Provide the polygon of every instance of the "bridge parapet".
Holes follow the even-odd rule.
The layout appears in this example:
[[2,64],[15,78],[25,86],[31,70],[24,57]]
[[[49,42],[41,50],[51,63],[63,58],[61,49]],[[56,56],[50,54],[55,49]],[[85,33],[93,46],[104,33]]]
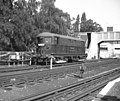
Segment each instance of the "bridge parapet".
[[[87,59],[90,59],[94,57],[99,58],[100,56],[100,47],[103,49],[108,49],[106,51],[108,51],[109,56],[112,56],[110,54],[114,53],[111,51],[114,50],[115,50],[116,45],[115,45],[116,43],[118,48],[116,49],[120,48],[120,47],[118,47],[120,43],[120,32],[92,32],[91,35],[91,41],[90,46],[87,53],[88,53],[88,55]],[[102,43],[108,43],[106,44],[99,45]],[[105,46],[107,47],[103,47],[103,45]],[[103,51],[105,52],[105,50]]]
[[99,43],[100,41],[109,40],[109,41],[112,40],[110,41],[114,40],[112,41],[119,40],[120,40],[120,32],[96,32],[95,35],[96,33],[98,37],[97,40],[98,38],[97,42]]

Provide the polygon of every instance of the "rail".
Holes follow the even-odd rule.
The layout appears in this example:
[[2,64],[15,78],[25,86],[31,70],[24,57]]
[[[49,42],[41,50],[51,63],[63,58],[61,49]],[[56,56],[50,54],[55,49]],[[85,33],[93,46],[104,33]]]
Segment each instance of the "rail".
[[[21,69],[27,69],[27,70],[15,72],[16,71],[12,72],[10,72],[8,73],[9,72],[0,73],[0,85],[1,87],[5,87],[14,85],[18,85],[22,83],[25,84],[27,82],[31,81],[35,82],[39,80],[42,81],[46,80],[50,80],[52,78],[58,78],[65,77],[65,75],[73,73],[77,75],[79,75],[79,71],[81,64],[78,64],[74,65],[64,66],[54,69],[32,69],[35,68],[39,68],[41,67],[32,66],[30,69],[28,65],[28,67],[29,68],[25,67]],[[120,65],[118,60],[114,60],[116,61],[106,61],[102,62],[98,62],[98,65],[94,65],[97,66],[93,68],[94,63],[90,64],[91,63],[86,64],[87,68],[86,71],[90,71],[96,69],[100,68],[98,67],[102,65],[103,66],[108,65],[108,62],[109,62],[109,66],[113,68],[114,68]],[[15,81],[13,82],[10,81],[13,79],[15,79]],[[114,64],[116,66],[110,65],[114,63]],[[14,71],[14,68],[13,69]],[[17,68],[16,69],[17,71]]]
[[[31,65],[33,66],[29,65],[16,65],[6,66],[7,65],[0,67],[0,73],[14,72],[23,71],[33,70],[40,69],[50,69],[50,65]],[[116,62],[120,60],[120,59],[99,59],[97,60],[86,60],[85,65],[88,67],[90,66],[93,67],[100,65],[102,64],[100,63],[105,64],[113,62]],[[79,61],[81,62],[66,63],[60,64],[53,64],[52,66],[55,68],[63,66],[68,66],[73,65],[80,64],[83,62]],[[86,68],[88,69],[92,69],[93,68]]]
[[[80,99],[85,96],[91,92],[104,86],[110,81],[120,76],[120,68],[116,68],[118,69],[115,69],[102,73],[101,74],[90,77],[87,78],[78,82],[62,88],[53,90],[51,92],[47,92],[43,94],[38,93],[33,95],[24,97],[19,99],[15,99],[15,101],[17,100],[20,101],[57,101],[58,99],[60,100],[61,98],[61,101],[75,101],[79,99]],[[69,96],[69,97],[66,96],[70,95]]]
[[[6,89],[10,87],[11,89],[11,86],[16,87],[22,86],[24,85],[28,85],[28,83],[34,84],[38,84],[37,81],[42,82],[46,81],[49,82],[49,79],[52,83],[51,79],[53,80],[55,78],[65,78],[66,75],[73,75],[73,76],[75,75],[70,73],[75,73],[79,71],[79,64],[76,65],[78,66],[71,65],[73,66],[65,66],[65,68],[60,68],[49,70],[39,71],[41,70],[33,70],[28,72],[24,71],[10,73],[0,74],[0,83],[1,89]],[[77,90],[84,90],[88,87],[91,87],[91,85],[95,85],[104,80],[107,80],[110,78],[108,77],[113,77],[117,74],[120,74],[120,71],[118,67],[118,70],[116,67],[120,66],[118,65],[120,64],[117,60],[114,64],[118,64],[114,66],[110,64],[108,65],[106,64],[107,67],[105,68],[111,69],[112,66],[112,68],[116,68],[116,69],[113,69],[113,71],[106,72],[106,74],[101,74],[103,76],[98,75],[96,76],[92,76],[91,81],[90,78],[86,78],[83,80],[79,79],[76,83],[70,83],[65,86],[66,85],[56,88],[57,87],[47,89],[43,92],[40,92],[40,94],[38,89],[37,93],[39,95],[34,94],[36,93],[31,93],[32,99],[34,96],[37,101],[37,96],[42,96],[42,99],[43,98],[48,100],[43,100],[44,101],[53,101],[54,98],[57,99],[65,98],[70,95],[71,96],[75,94],[73,93],[77,93],[74,95],[77,95],[80,91]],[[55,92],[56,93],[53,92],[57,90],[57,93]],[[94,68],[98,68],[100,67],[96,67]],[[27,96],[24,97],[28,97],[28,93]],[[119,64],[116,63],[118,62]],[[63,100],[58,100],[61,101]],[[104,67],[103,65],[102,67]],[[110,68],[108,68],[109,66]],[[41,95],[45,95],[43,96]],[[40,99],[39,97],[38,99]],[[33,101],[35,101],[34,99]],[[57,101],[56,99],[55,101]],[[103,78],[104,76],[104,79]],[[106,76],[106,79],[105,78]],[[80,80],[82,81],[79,81]],[[50,99],[52,100],[49,100]]]

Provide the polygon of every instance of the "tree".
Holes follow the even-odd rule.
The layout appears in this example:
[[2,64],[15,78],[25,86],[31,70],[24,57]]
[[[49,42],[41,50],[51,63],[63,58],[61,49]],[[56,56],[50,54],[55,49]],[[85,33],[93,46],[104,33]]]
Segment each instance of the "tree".
[[103,31],[103,29],[100,25],[100,24],[97,23],[90,19],[88,20],[86,19],[86,15],[87,14],[83,13],[81,18],[80,31],[81,32],[98,32]]
[[[70,15],[67,13],[65,13],[61,10],[55,7],[54,4],[55,0],[42,0],[41,5],[40,11],[39,13],[39,17],[36,18],[40,20],[40,22],[38,25],[38,22],[36,22],[37,24],[37,26],[40,25],[41,32],[46,31],[50,32],[55,33],[66,35],[68,34],[68,29],[70,29],[70,23],[71,25],[70,20]],[[39,20],[35,20],[37,21]]]
[[14,1],[10,0],[1,0],[0,3],[0,13],[1,11],[0,16],[0,50],[9,50],[9,48],[11,45],[9,36],[13,35],[12,34],[12,31],[14,27],[15,26],[11,23],[10,22],[12,14],[12,9],[13,7],[12,2]]
[[36,13],[36,11],[38,3],[37,4],[36,0],[30,0],[27,2],[24,0],[19,0],[15,2],[14,7],[14,12],[11,20],[11,24],[12,22],[15,26],[13,32],[14,37],[10,38],[13,40],[11,40],[12,44],[14,41],[13,48],[16,51],[21,51],[32,50],[30,49],[35,47],[35,39],[38,32],[39,34],[39,32],[35,25],[34,25],[35,23],[34,18],[33,18]]
[[[0,5],[0,9],[2,13],[0,15],[1,20],[0,21],[0,42],[1,50],[16,51],[24,51],[31,50],[31,48],[35,47],[35,38],[37,34],[39,32],[34,23],[34,16],[37,12],[37,8],[39,3],[34,0],[30,0],[27,2],[24,0],[13,1],[11,0],[11,3],[7,2],[9,0],[3,0],[4,2],[1,2]],[[10,5],[13,4],[14,3],[14,5]]]
[[[0,50],[9,51],[28,51],[36,47],[37,44],[36,39],[36,34],[37,36],[40,32],[47,31],[54,33],[66,35],[68,35],[69,29],[70,31],[71,21],[70,16],[68,13],[64,13],[63,11],[59,9],[54,6],[55,0],[43,0],[40,2],[39,2],[35,0],[27,0],[29,1],[23,0],[16,0],[18,1],[10,0],[2,0],[4,1],[0,1],[0,42]],[[10,2],[7,2],[8,1]]]
[[87,20],[86,17],[85,11],[82,15],[81,19],[81,23],[86,21]]
[[74,29],[73,27],[74,31],[75,32],[79,32],[80,30],[80,25],[79,27],[80,23],[80,18],[78,14],[75,22],[73,25]]

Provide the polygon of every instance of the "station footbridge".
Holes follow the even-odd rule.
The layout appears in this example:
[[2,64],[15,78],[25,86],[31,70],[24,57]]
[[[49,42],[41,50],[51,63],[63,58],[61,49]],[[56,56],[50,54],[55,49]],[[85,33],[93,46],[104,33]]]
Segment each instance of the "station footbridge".
[[116,31],[118,32],[90,32],[80,33],[80,37],[84,39],[85,41],[86,39],[86,53],[88,54],[87,59],[91,59],[95,58],[93,59],[103,58],[107,58],[111,57],[120,56],[120,32]]

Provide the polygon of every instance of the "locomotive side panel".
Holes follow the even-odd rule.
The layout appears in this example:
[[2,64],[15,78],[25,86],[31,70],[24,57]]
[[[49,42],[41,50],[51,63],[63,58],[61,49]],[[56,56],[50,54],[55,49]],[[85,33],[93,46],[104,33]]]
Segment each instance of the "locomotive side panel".
[[68,56],[73,55],[80,55],[80,54],[84,55],[85,53],[85,42],[83,41],[73,40],[65,38],[60,38],[59,36],[58,41],[58,43],[56,44],[52,44],[51,47],[51,53],[55,55],[59,54],[60,55],[70,55]]

